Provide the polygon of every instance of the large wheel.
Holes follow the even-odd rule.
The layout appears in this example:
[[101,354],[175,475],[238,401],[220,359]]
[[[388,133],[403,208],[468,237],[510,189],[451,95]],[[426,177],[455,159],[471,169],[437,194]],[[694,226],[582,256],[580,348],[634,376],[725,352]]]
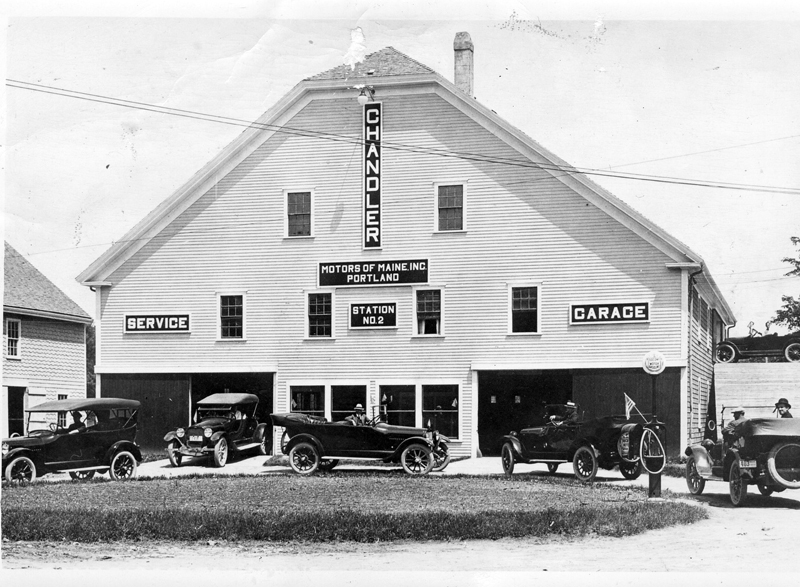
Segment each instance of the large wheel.
[[736,350],[731,344],[727,343],[722,343],[717,347],[716,352],[716,357],[719,362],[725,363],[729,363],[736,362],[737,358]]
[[263,436],[259,444],[258,449],[258,454],[263,455],[267,455],[270,453],[271,443],[271,434],[272,433],[268,434],[265,428]]
[[695,458],[690,456],[686,464],[686,480],[689,491],[693,495],[701,495],[704,489],[706,480],[701,476],[697,470]]
[[579,448],[576,452],[573,459],[573,465],[574,473],[578,480],[585,483],[593,482],[598,469],[598,462],[593,448],[585,445]]
[[501,453],[501,461],[503,472],[507,475],[513,474],[515,464],[514,453],[511,443],[505,443],[502,448]]
[[32,460],[25,456],[20,456],[13,459],[6,467],[4,474],[6,481],[10,484],[23,484],[32,483],[36,477],[36,467]]
[[170,442],[167,448],[167,453],[170,464],[174,467],[180,467],[182,462],[182,455],[179,451],[180,447],[180,441],[174,440]]
[[403,450],[401,457],[401,464],[405,472],[410,475],[424,475],[430,472],[434,464],[434,458],[429,447],[422,444],[411,444]]
[[772,479],[776,483],[781,487],[791,489],[800,489],[800,443],[796,442],[785,442],[775,445],[768,454],[767,468]]
[[550,475],[555,475],[559,466],[559,463],[548,463],[547,465],[548,471]]
[[228,445],[227,440],[223,437],[218,440],[214,447],[213,454],[214,463],[215,467],[220,468],[224,467],[227,462],[229,453]]
[[619,463],[619,469],[624,478],[630,480],[634,480],[638,478],[641,474],[642,469],[641,460],[637,460],[636,462],[628,462],[624,461]]
[[340,460],[336,459],[321,459],[319,463],[318,470],[322,472],[329,472],[333,470]]
[[800,362],[800,342],[793,342],[786,346],[784,351],[784,355],[787,361],[792,362]]
[[289,453],[289,464],[293,471],[302,475],[308,475],[314,473],[320,465],[320,456],[316,448],[311,443],[301,442],[294,446]]
[[96,471],[92,470],[86,471],[70,471],[69,473],[70,477],[74,480],[88,480],[94,477]]
[[440,472],[444,470],[450,463],[451,457],[448,450],[446,446],[440,445],[439,449],[432,451],[434,459],[434,464],[431,470],[435,472]]
[[732,504],[737,507],[743,505],[747,497],[747,485],[745,481],[742,477],[739,465],[738,460],[734,460],[730,466],[729,482],[730,496]]
[[284,430],[281,437],[280,444],[281,452],[282,454],[286,454],[286,453],[285,449],[288,443],[289,439],[288,432]]
[[123,450],[116,453],[112,459],[109,471],[110,477],[115,480],[121,480],[135,477],[137,472],[138,464],[135,458],[131,452]]

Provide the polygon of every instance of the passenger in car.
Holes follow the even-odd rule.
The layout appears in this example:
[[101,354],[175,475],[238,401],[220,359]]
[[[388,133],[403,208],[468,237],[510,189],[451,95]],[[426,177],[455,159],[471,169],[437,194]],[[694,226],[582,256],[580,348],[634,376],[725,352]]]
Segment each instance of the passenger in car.
[[778,418],[794,418],[790,412],[791,406],[786,398],[780,398],[778,402],[775,405],[775,409],[778,413]]
[[363,406],[359,402],[354,409],[354,413],[347,417],[345,420],[357,426],[366,424],[366,419],[364,414],[364,410]]

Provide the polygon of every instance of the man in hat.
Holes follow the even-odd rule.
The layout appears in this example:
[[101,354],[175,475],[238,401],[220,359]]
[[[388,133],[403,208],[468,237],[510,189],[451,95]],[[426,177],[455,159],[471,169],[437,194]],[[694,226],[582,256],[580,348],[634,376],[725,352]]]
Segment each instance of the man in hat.
[[733,409],[732,413],[734,419],[727,424],[723,430],[723,437],[729,444],[734,442],[741,436],[742,425],[748,420],[744,417],[745,411],[743,407],[740,406]]
[[793,417],[789,410],[791,409],[791,406],[786,398],[780,398],[778,402],[775,405],[775,409],[778,413],[778,418],[791,418]]
[[364,414],[364,410],[363,406],[359,402],[354,409],[354,413],[344,419],[350,422],[354,425],[362,425],[366,424],[366,419]]

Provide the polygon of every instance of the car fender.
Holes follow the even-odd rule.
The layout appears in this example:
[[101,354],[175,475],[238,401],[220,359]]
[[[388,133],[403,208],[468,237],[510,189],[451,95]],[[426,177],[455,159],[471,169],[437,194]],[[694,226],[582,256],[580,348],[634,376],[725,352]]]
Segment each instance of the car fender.
[[177,432],[175,431],[169,431],[164,437],[164,441],[167,442],[178,439]]
[[739,458],[739,453],[737,449],[733,448],[729,448],[724,457],[722,465],[722,475],[724,481],[730,481],[730,475],[729,475],[731,464],[733,461]]
[[[224,431],[218,431],[214,433],[213,433],[211,437],[210,438],[210,442],[212,445],[217,443],[221,438],[226,436],[226,432]],[[229,444],[231,444],[230,441]]]
[[315,446],[321,457],[325,454],[322,444],[315,436],[307,433],[301,433],[291,437],[285,447],[284,452],[287,455],[293,447],[302,442],[308,442]]
[[591,437],[583,437],[575,440],[569,450],[568,456],[569,460],[573,460],[575,453],[581,446],[588,446],[593,450],[595,457],[599,459],[600,455],[600,452],[598,448],[599,444],[598,439]]
[[390,459],[392,460],[399,459],[401,454],[409,445],[414,444],[423,444],[432,450],[433,448],[431,441],[423,437],[412,437],[404,440],[398,447]]
[[32,460],[37,468],[37,471],[41,466],[40,461],[37,457],[37,452],[32,451],[27,447],[18,447],[10,450],[7,454],[2,457],[2,471],[0,471],[0,475],[4,475],[4,471],[7,464],[11,462],[11,460],[20,456],[24,456]]
[[253,437],[257,442],[261,442],[267,434],[267,425],[264,423],[258,425],[256,429]]
[[518,437],[511,435],[507,435],[503,437],[503,444],[510,444],[515,454],[515,457],[522,457],[522,446],[521,442]]
[[703,477],[710,477],[712,474],[712,461],[705,446],[695,445],[686,448],[685,455],[693,457],[695,461],[695,464],[698,474]]
[[131,452],[138,463],[142,462],[142,457],[140,449],[135,443],[128,440],[121,440],[112,445],[106,452],[104,461],[110,465],[113,456],[118,452],[124,450]]

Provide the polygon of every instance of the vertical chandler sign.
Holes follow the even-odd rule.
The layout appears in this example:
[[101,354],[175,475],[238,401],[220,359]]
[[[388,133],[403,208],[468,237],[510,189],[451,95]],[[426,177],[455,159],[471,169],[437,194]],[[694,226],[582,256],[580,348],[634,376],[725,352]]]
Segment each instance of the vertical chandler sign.
[[381,200],[381,150],[382,128],[382,103],[370,102],[364,105],[364,157],[363,161],[364,177],[364,220],[363,245],[364,249],[379,249],[382,245]]

